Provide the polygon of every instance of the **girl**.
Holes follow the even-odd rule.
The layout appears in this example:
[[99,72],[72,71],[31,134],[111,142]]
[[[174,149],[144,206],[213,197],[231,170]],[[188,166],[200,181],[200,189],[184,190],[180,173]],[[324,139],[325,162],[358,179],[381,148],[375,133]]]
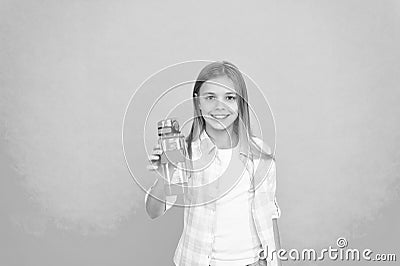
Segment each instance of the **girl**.
[[[275,161],[266,145],[251,133],[247,91],[243,77],[237,67],[226,61],[211,63],[202,69],[194,85],[193,94],[194,117],[190,133],[186,140],[189,156],[195,170],[189,181],[190,193],[184,195],[191,204],[184,209],[184,228],[174,256],[174,265],[185,266],[212,266],[281,265],[274,251],[280,249],[279,233],[276,220],[281,214],[275,199],[276,179]],[[176,197],[165,196],[163,184],[157,180],[149,190],[145,198],[147,214],[153,219],[161,215],[175,203]],[[147,167],[151,171],[157,171],[162,150],[156,145],[150,158],[151,164]]]

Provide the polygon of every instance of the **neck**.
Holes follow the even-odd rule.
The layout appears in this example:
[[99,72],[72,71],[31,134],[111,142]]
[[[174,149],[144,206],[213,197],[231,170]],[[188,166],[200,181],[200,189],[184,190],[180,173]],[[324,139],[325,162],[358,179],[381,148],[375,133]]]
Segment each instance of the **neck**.
[[238,143],[238,139],[239,139],[236,133],[235,134],[232,127],[224,130],[219,130],[211,129],[206,127],[206,131],[209,136],[217,147],[222,149],[226,149],[235,147]]

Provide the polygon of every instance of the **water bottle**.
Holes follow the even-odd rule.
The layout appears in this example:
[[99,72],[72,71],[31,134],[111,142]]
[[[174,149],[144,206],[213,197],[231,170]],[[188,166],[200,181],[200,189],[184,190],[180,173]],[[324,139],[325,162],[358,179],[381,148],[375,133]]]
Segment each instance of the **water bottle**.
[[160,145],[163,152],[160,158],[161,167],[160,171],[164,179],[164,188],[166,195],[181,195],[187,193],[187,186],[190,173],[189,169],[190,163],[187,157],[187,150],[185,141],[185,137],[181,134],[178,121],[174,118],[169,118],[158,122],[158,135],[159,137],[158,142]]

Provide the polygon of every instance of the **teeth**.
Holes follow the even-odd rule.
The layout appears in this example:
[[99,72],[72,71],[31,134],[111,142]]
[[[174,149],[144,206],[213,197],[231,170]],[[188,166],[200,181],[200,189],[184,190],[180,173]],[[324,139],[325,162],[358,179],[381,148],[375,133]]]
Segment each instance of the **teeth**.
[[213,117],[217,119],[222,119],[227,117],[229,115],[210,115]]

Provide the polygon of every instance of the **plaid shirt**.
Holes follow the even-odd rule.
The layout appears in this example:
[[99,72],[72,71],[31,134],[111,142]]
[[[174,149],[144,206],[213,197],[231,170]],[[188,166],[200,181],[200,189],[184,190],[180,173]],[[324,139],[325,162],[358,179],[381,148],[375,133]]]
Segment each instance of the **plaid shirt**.
[[[221,173],[221,162],[218,157],[218,149],[210,139],[204,130],[197,141],[192,142],[192,160],[194,169],[204,169],[201,171],[194,171],[189,181],[189,193],[185,194],[184,226],[182,234],[175,252],[173,262],[178,266],[206,266],[210,265],[213,244],[216,215],[216,201],[221,192],[217,176]],[[280,210],[275,198],[276,182],[276,168],[274,159],[255,159],[247,155],[241,148],[240,153],[240,157],[251,177],[251,186],[248,191],[252,194],[251,212],[258,236],[253,236],[253,241],[260,241],[264,251],[268,251],[268,255],[267,259],[268,265],[277,265],[276,257],[271,261],[272,252],[275,248],[272,219],[280,217]],[[176,196],[169,196],[167,198],[166,211],[176,200]],[[261,148],[263,143],[260,139],[254,138],[255,141]],[[208,161],[211,163],[203,163]]]

